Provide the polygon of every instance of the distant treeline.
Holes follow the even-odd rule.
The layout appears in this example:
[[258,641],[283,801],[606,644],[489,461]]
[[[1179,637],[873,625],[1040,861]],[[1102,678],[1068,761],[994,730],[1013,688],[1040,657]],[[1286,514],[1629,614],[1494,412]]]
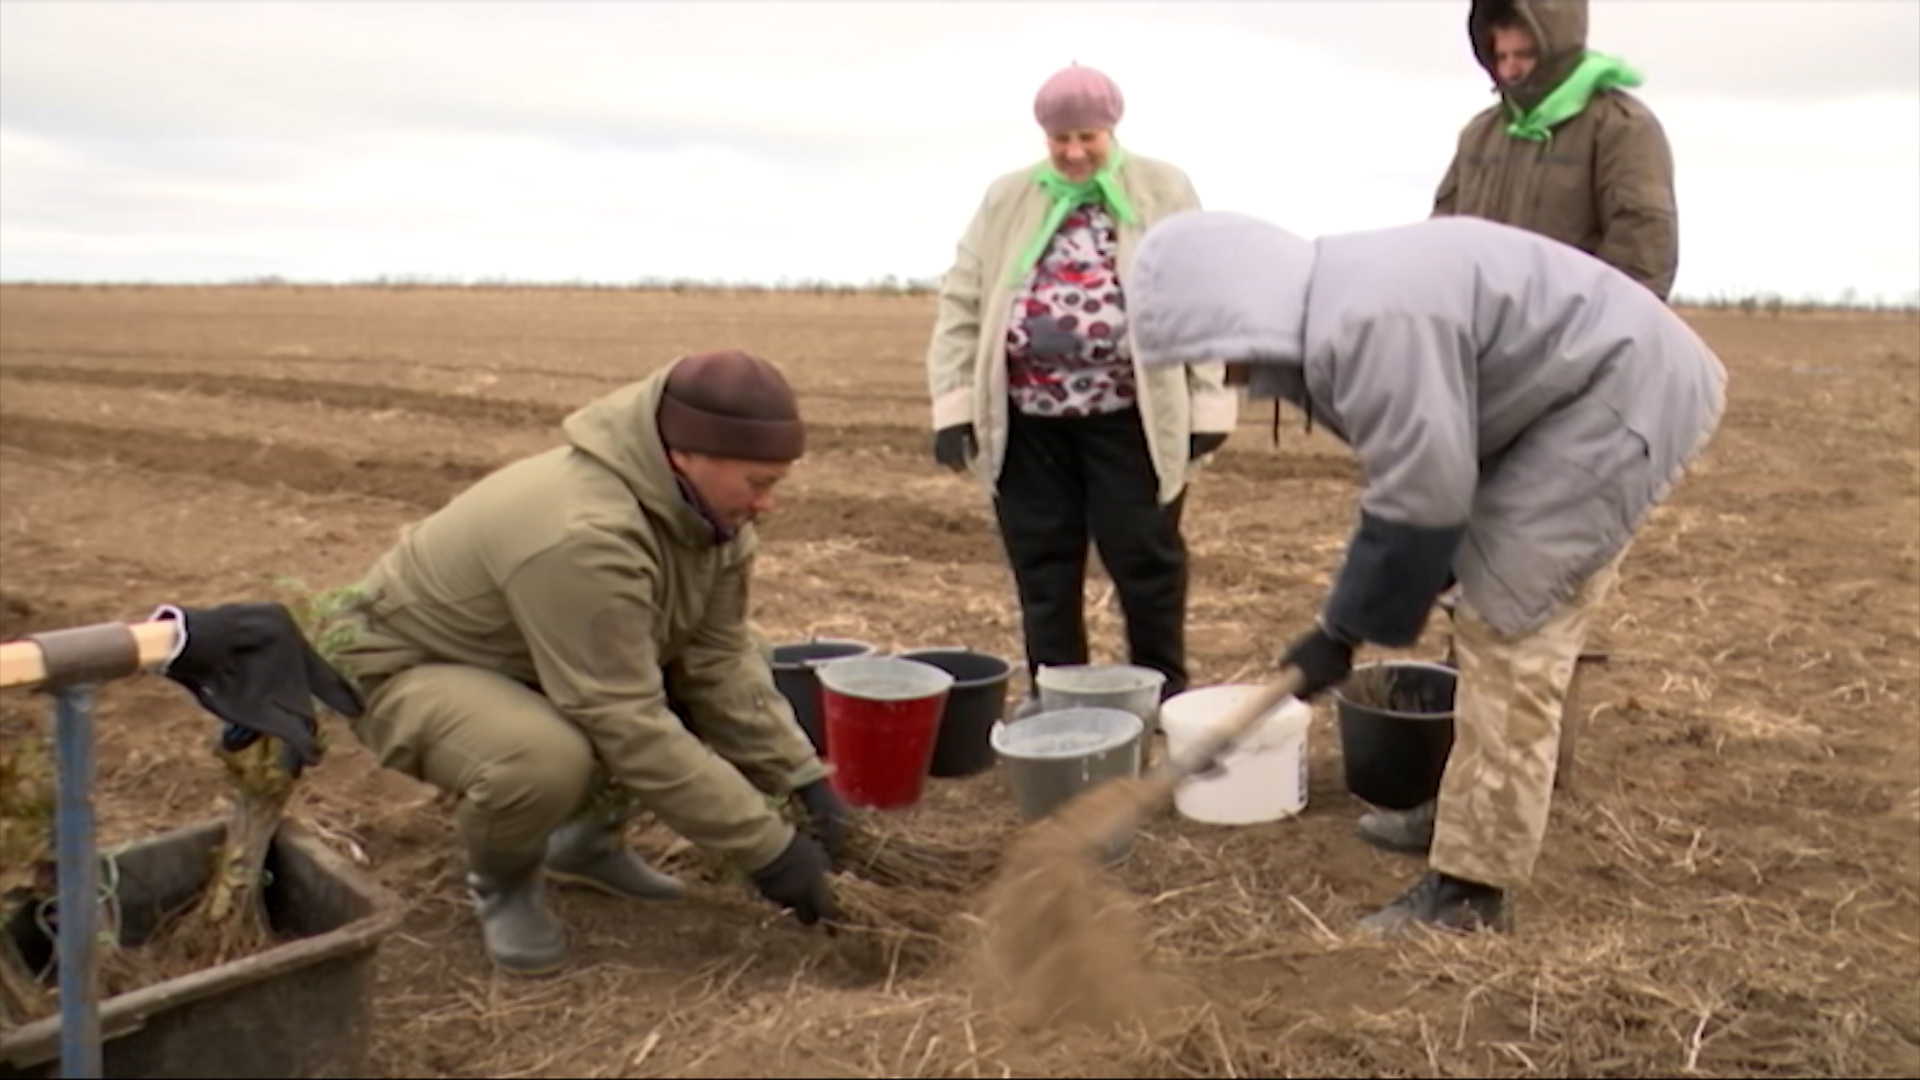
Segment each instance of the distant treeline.
[[[892,275],[864,282],[799,279],[730,282],[690,278],[643,278],[628,282],[590,281],[530,281],[501,278],[462,279],[424,275],[386,275],[346,281],[310,281],[267,275],[217,282],[192,283],[15,281],[0,284],[14,288],[114,289],[137,288],[275,288],[301,290],[334,289],[550,291],[618,291],[688,295],[772,295],[932,297],[939,285],[938,276],[909,278]],[[1755,315],[1821,311],[1883,312],[1920,312],[1920,289],[1897,300],[1864,297],[1855,289],[1846,289],[1831,297],[1793,297],[1773,292],[1743,294],[1676,294],[1672,301],[1676,307],[1717,310],[1741,310]]]

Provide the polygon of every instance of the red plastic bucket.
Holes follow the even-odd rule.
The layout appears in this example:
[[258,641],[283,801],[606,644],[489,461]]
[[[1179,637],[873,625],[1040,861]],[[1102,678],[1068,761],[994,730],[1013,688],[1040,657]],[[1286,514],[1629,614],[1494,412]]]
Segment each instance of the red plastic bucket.
[[918,803],[928,774],[944,708],[955,677],[932,664],[895,657],[872,656],[825,661],[816,667],[833,788],[850,806],[878,810],[901,809]]

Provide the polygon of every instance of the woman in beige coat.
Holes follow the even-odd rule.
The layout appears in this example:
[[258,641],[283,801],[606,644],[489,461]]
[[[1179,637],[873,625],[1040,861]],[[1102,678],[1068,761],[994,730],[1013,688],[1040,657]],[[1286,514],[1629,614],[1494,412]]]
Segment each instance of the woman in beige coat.
[[1201,205],[1189,177],[1176,166],[1124,150],[1113,135],[1124,109],[1118,86],[1097,70],[1076,65],[1056,73],[1039,89],[1033,109],[1049,150],[1046,159],[995,178],[965,229],[940,291],[936,324],[927,356],[936,462],[955,471],[972,473],[989,491],[1017,587],[1030,680],[1040,666],[1088,662],[1083,592],[1089,542],[1096,544],[1124,613],[1129,661],[1165,674],[1164,698],[1188,685],[1185,637],[1189,563],[1180,518],[1194,462],[1220,448],[1236,422],[1236,403],[1219,364],[1141,371],[1130,348],[1123,284],[1142,233],[1160,219]]

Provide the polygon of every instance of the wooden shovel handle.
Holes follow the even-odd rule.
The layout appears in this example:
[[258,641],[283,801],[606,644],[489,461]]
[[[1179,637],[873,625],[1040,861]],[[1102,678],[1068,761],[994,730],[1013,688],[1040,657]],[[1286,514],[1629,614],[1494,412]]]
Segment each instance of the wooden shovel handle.
[[1238,702],[1228,715],[1217,723],[1200,739],[1180,754],[1171,756],[1160,765],[1158,780],[1171,786],[1205,769],[1222,753],[1230,748],[1249,732],[1264,715],[1286,698],[1297,693],[1304,681],[1304,675],[1296,668],[1288,666],[1274,679],[1259,685]]
[[[1184,780],[1206,769],[1221,754],[1246,735],[1269,710],[1298,691],[1305,679],[1298,669],[1288,665],[1275,679],[1256,686],[1199,740],[1136,781],[1112,781],[1075,798],[1081,809],[1060,811],[1069,833],[1091,847],[1108,848],[1136,830],[1151,808],[1164,803]],[[1117,797],[1102,799],[1109,790]]]
[[176,647],[181,624],[173,620],[152,620],[134,623],[110,622],[37,634],[24,639],[0,643],[0,688],[37,687],[53,681],[98,681],[125,676],[161,664]]

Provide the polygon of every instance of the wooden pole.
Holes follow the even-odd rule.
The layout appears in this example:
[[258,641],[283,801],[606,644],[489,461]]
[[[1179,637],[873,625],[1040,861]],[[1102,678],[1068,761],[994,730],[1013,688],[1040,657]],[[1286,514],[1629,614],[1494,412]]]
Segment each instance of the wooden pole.
[[[181,624],[174,620],[154,620],[135,623],[106,623],[65,633],[101,634],[122,625],[133,636],[140,670],[157,666],[171,654],[178,641]],[[37,640],[27,639],[0,644],[0,688],[39,687],[50,677],[44,648]]]

